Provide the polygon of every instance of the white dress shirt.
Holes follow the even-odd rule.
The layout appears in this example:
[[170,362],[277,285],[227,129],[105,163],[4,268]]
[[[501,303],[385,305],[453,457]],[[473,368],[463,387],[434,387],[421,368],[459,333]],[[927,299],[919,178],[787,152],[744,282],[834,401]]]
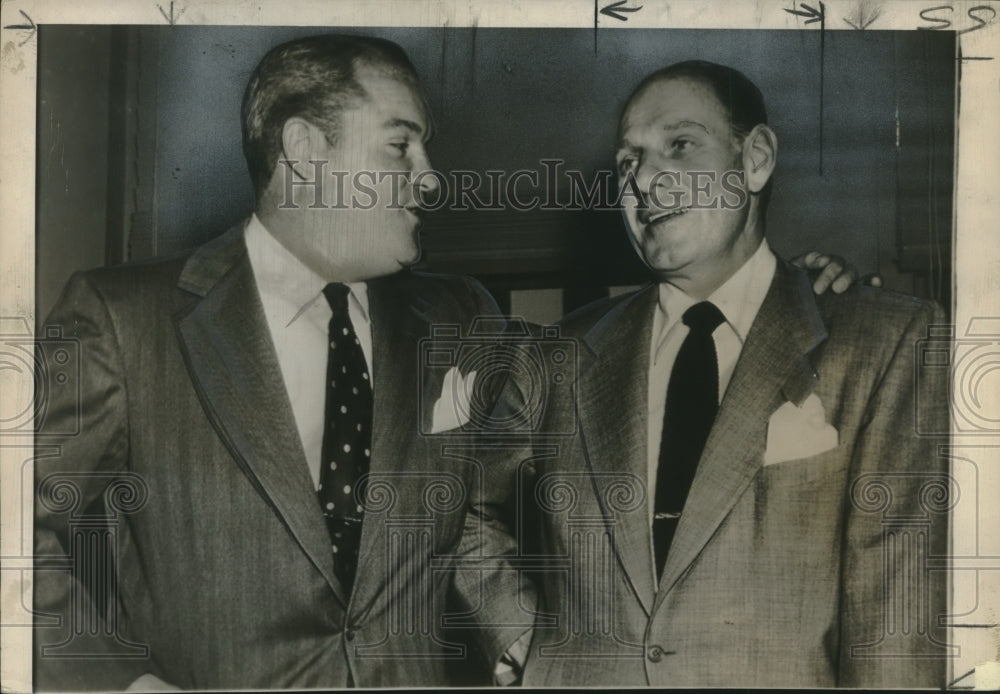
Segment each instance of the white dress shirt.
[[[260,298],[314,486],[318,488],[323,437],[325,426],[326,371],[328,354],[328,325],[333,313],[322,291],[328,282],[307,267],[282,245],[263,225],[254,214],[245,229],[245,242]],[[346,283],[349,289],[348,310],[350,319],[361,344],[372,383],[375,377],[372,360],[372,335],[366,283]]]
[[[325,373],[328,355],[328,326],[332,312],[322,291],[327,283],[280,244],[253,214],[245,230],[245,239],[249,258],[280,367],[314,486],[318,488],[325,421],[324,416],[326,389]],[[350,291],[348,303],[349,316],[363,350],[373,387],[375,383],[372,356],[372,332],[366,283],[345,283]],[[495,668],[494,676],[499,683],[509,683],[514,671],[511,660],[523,667],[532,630],[528,629],[510,648]]]
[[[706,299],[717,307],[726,319],[713,333],[719,368],[719,386],[718,401],[721,401],[731,378],[747,335],[769,289],[776,267],[776,259],[765,239],[752,256],[721,286]],[[658,464],[667,391],[672,368],[682,344],[690,329],[681,320],[685,311],[697,302],[669,283],[659,284],[659,297],[654,311],[648,383],[648,433],[647,450],[649,523],[653,518]]]

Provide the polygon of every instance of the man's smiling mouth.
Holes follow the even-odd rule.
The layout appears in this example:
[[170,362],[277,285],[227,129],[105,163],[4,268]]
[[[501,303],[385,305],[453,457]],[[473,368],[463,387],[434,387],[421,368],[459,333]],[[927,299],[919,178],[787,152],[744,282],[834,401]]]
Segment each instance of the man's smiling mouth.
[[674,209],[663,211],[649,217],[646,223],[648,225],[684,214],[690,209],[688,206]]

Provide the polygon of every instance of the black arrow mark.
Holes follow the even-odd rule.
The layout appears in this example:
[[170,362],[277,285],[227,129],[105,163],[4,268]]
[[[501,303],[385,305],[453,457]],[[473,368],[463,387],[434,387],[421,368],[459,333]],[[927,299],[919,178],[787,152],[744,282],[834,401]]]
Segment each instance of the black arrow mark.
[[879,7],[872,8],[867,1],[861,0],[858,5],[856,14],[852,19],[842,18],[845,23],[857,30],[864,30],[874,22],[880,15],[881,11]]
[[158,4],[157,6],[161,14],[172,27],[174,25],[184,11],[184,8],[180,8],[176,15],[174,12],[174,1],[172,0],[170,4],[169,16],[162,6]]
[[621,21],[628,21],[628,17],[621,14],[622,12],[631,13],[636,12],[644,8],[641,6],[633,8],[625,7],[627,0],[619,0],[619,1],[600,9],[600,13]]
[[19,43],[19,47],[24,45],[33,37],[37,30],[36,26],[32,19],[23,10],[19,10],[20,13],[29,24],[13,25],[7,25],[3,27],[6,29],[25,30],[29,30],[29,34]]
[[825,5],[820,1],[818,10],[805,3],[800,3],[802,10],[790,9],[785,9],[786,12],[794,15],[809,18],[803,23],[807,25],[818,21],[823,23],[825,19]]

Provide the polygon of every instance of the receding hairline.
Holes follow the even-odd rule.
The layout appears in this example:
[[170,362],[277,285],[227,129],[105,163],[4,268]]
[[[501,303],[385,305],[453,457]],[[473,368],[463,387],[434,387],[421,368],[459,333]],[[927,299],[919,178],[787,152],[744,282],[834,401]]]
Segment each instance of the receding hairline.
[[[643,83],[629,96],[622,109],[618,124],[618,135],[617,140],[620,144],[623,140],[624,125],[627,116],[635,103],[652,89],[667,82],[685,82],[693,86],[701,88],[704,92],[708,93],[721,112],[731,131],[736,128],[730,111],[726,104],[722,102],[710,81],[703,76],[684,74],[663,74],[644,79]],[[707,129],[705,124],[683,120],[678,125],[685,123],[699,126]]]
[[[730,136],[738,137],[736,124],[733,120],[733,116],[728,107],[723,103],[712,84],[708,79],[694,75],[657,75],[637,88],[625,103],[618,121],[618,136],[616,142],[617,149],[621,149],[627,141],[625,137],[625,127],[626,117],[634,104],[651,90],[667,82],[673,82],[686,83],[701,90],[709,95],[722,116],[723,123],[728,127]],[[699,127],[708,133],[709,127],[703,123],[683,118],[671,125],[676,128],[691,126]]]
[[371,96],[362,81],[366,71],[374,77],[394,80],[411,88],[421,109],[426,128],[406,119],[392,118],[381,125],[397,125],[413,131],[425,140],[434,135],[435,129],[431,111],[415,69],[409,69],[389,63],[377,56],[373,59],[368,56],[361,55],[353,58],[351,63],[352,71],[352,81],[361,93],[352,97],[348,104],[355,105],[370,101]]

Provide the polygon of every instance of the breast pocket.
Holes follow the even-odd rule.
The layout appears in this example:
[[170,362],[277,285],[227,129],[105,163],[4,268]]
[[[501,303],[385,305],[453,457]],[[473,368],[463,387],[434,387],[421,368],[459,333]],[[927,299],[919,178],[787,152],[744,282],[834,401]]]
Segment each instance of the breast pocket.
[[762,467],[755,482],[751,516],[747,518],[753,528],[753,543],[766,552],[779,548],[781,554],[794,551],[800,557],[809,555],[822,547],[829,548],[839,531],[840,519],[846,505],[848,490],[849,457],[845,451],[834,449],[818,455],[776,463]]
[[838,446],[816,455],[788,460],[763,466],[760,472],[761,481],[769,489],[776,489],[784,487],[795,488],[807,487],[819,483],[826,483],[837,477],[838,473],[846,473],[849,462],[849,453],[846,446]]

